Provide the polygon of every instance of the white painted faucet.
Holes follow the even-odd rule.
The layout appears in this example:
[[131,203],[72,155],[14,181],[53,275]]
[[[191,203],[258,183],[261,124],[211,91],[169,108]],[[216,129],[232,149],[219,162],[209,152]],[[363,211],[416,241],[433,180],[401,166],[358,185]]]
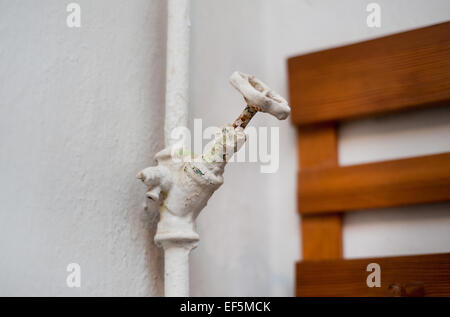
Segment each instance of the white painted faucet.
[[154,241],[165,249],[165,296],[187,296],[189,287],[188,278],[188,258],[190,250],[197,246],[199,237],[195,229],[195,220],[208,201],[211,196],[223,183],[224,167],[233,154],[244,144],[246,139],[244,130],[251,119],[258,111],[269,113],[280,119],[286,119],[290,113],[290,109],[285,99],[271,90],[262,82],[256,78],[239,72],[234,72],[230,79],[231,84],[242,93],[247,104],[245,109],[233,124],[224,126],[211,142],[207,144],[203,153],[197,157],[193,157],[184,150],[182,143],[176,143],[157,153],[155,157],[158,166],[149,167],[138,173],[137,177],[143,181],[148,188],[147,197],[160,202],[160,217]]

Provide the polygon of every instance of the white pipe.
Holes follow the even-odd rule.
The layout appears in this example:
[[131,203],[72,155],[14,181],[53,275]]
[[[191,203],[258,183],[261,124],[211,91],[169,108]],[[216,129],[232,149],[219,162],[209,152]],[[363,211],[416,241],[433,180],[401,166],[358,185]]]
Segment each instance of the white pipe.
[[[171,137],[171,134],[174,129],[180,127],[187,127],[188,122],[189,62],[190,23],[189,19],[190,7],[190,0],[168,0],[167,52],[166,63],[166,78],[165,135],[165,143],[166,147],[172,146],[177,141]],[[196,245],[197,241],[192,241],[176,235],[164,235],[164,227],[160,222],[155,240],[157,244],[163,247],[165,256],[164,271],[165,281],[164,279],[165,296],[181,296],[185,297],[189,296],[189,256],[190,252]],[[162,214],[160,218],[165,218]]]
[[164,271],[165,297],[181,297],[188,296],[189,292],[189,255],[192,249],[196,247],[196,242],[188,243],[190,242],[182,242],[181,244],[176,242],[167,241],[162,243],[164,250],[164,254],[165,266]]
[[188,94],[189,88],[189,56],[190,24],[189,16],[190,8],[190,0],[168,0],[167,46],[166,69],[166,92],[165,137],[166,147],[173,145],[175,141],[171,137],[171,132],[178,127],[187,127],[188,121],[188,108],[189,98]]

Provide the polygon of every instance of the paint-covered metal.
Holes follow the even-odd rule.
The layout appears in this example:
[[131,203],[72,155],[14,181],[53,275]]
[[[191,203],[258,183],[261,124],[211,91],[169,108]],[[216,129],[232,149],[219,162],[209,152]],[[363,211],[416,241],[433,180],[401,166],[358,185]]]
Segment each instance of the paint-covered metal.
[[137,178],[141,179],[148,188],[147,197],[160,203],[160,218],[155,237],[155,242],[164,248],[166,261],[165,268],[165,296],[188,296],[188,255],[191,249],[196,247],[199,237],[195,227],[195,220],[212,195],[223,183],[223,175],[225,166],[234,153],[245,143],[246,137],[244,129],[255,114],[260,111],[269,113],[280,119],[285,119],[290,114],[290,109],[286,101],[255,77],[236,72],[230,78],[232,85],[242,93],[247,104],[243,112],[233,124],[224,126],[206,146],[202,154],[193,156],[185,150],[183,141],[168,146],[163,150],[156,154],[155,158],[157,165],[145,169],[138,173]]

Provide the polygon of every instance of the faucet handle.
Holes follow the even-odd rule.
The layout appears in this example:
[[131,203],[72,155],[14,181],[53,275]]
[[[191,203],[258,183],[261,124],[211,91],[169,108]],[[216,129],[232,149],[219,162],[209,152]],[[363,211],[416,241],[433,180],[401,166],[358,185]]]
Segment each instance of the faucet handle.
[[256,77],[236,71],[230,76],[230,82],[243,96],[249,106],[255,108],[252,110],[255,110],[268,113],[276,117],[277,119],[282,120],[286,119],[290,113],[290,108],[287,101],[281,96]]

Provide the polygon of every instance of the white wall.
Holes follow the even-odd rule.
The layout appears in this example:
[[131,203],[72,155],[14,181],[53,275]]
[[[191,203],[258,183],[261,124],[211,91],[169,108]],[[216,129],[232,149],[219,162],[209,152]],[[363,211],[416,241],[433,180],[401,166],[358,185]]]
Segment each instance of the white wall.
[[[287,96],[287,78],[286,61],[287,57],[338,46],[449,20],[450,16],[450,2],[445,0],[419,1],[403,0],[377,1],[382,7],[382,28],[374,29],[366,27],[366,5],[373,1],[230,0],[193,0],[192,27],[192,118],[204,118],[204,125],[220,125],[233,120],[243,106],[240,97],[227,83],[228,76],[235,70],[251,73],[261,78],[283,95]],[[226,182],[215,194],[199,218],[199,229],[202,239],[198,248],[193,252],[192,281],[192,295],[294,295],[294,262],[300,258],[299,221],[296,211],[295,196],[297,163],[295,131],[289,122],[278,122],[271,118],[259,116],[252,125],[280,126],[280,148],[282,160],[277,174],[260,174],[258,164],[250,163],[228,166],[225,175]],[[344,256],[349,258],[353,257],[450,251],[450,204],[401,208],[400,212],[396,210],[355,212],[346,216],[344,222]],[[340,130],[339,158],[342,165],[369,161],[450,151],[450,110],[436,109],[407,115],[357,121],[343,125]]]
[[[135,178],[136,172],[152,163],[152,157],[161,146],[164,95],[166,11],[164,1],[78,0],[82,10],[82,25],[79,30],[66,27],[66,6],[70,1],[10,1],[2,0],[0,4],[0,215],[0,295],[159,295],[162,290],[160,253],[153,243],[155,219],[143,210],[145,188]],[[66,265],[74,261],[81,265],[81,288],[67,288],[66,283]]]

